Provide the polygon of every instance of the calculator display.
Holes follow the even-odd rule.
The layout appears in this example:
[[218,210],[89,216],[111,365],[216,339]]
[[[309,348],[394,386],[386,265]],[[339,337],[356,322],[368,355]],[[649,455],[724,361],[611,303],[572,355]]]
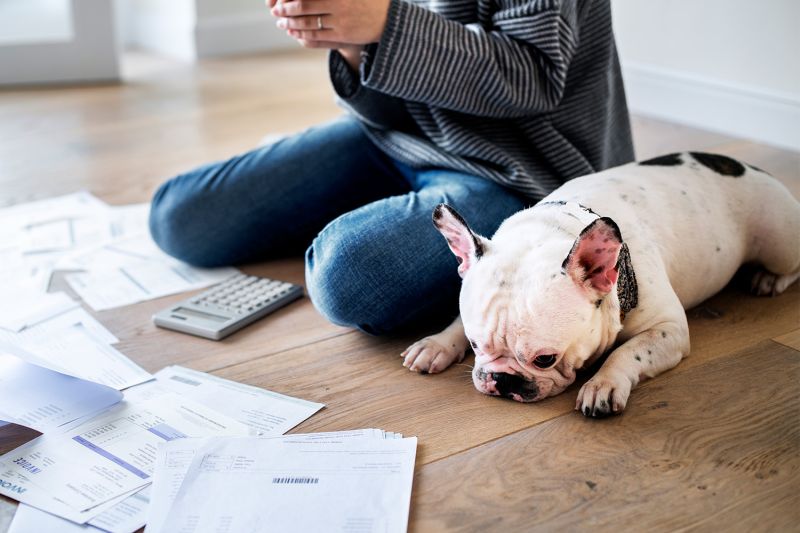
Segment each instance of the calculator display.
[[222,317],[220,316],[202,312],[197,310],[185,308],[186,307],[178,307],[171,312],[175,313],[179,313],[188,316],[192,317],[199,318],[216,322],[225,322],[231,319],[228,317]]

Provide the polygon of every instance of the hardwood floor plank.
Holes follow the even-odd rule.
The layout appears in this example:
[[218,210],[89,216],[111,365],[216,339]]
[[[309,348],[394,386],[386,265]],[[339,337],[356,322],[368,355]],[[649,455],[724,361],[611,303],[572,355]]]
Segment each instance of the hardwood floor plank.
[[[204,163],[228,157],[254,147],[266,133],[295,131],[340,115],[327,79],[326,54],[320,51],[298,50],[286,53],[205,61],[195,67],[162,60],[167,68],[134,72],[126,84],[91,87],[64,87],[35,90],[9,90],[0,92],[0,205],[62,194],[85,188],[112,203],[148,201],[156,186],[169,177]],[[286,91],[286,80],[302,80]]]
[[724,135],[649,117],[633,115],[631,121],[636,159],[641,160],[670,153],[686,151],[709,151],[718,145],[736,142],[737,139]]
[[511,531],[571,531],[589,529],[594,531],[699,529],[733,531],[788,531],[800,524],[800,508],[797,504],[800,475],[800,398],[796,394],[800,368],[797,350],[767,340],[730,356],[644,384],[639,393],[637,408],[609,420],[592,420],[577,416],[564,416],[446,459],[419,468],[415,480],[411,519],[411,531],[474,531],[496,529]]
[[748,346],[794,330],[800,325],[800,284],[795,284],[783,294],[773,298],[755,296],[746,292],[736,280],[720,293],[688,312],[691,343],[691,352],[688,358],[682,361],[678,368],[687,368],[714,358],[728,355]]
[[800,329],[797,329],[791,332],[774,338],[775,341],[800,351]]

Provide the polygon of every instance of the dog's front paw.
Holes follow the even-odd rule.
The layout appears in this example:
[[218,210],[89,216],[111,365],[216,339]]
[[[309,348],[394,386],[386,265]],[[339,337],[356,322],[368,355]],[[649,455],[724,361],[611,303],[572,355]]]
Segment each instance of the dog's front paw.
[[631,382],[625,375],[616,376],[612,374],[602,375],[602,370],[583,385],[578,394],[575,409],[580,411],[587,417],[601,418],[622,412],[626,405],[631,389]]
[[404,359],[403,366],[413,371],[423,373],[437,373],[443,371],[454,363],[461,362],[465,357],[466,343],[446,339],[447,335],[438,334],[424,338],[407,348],[401,355]]

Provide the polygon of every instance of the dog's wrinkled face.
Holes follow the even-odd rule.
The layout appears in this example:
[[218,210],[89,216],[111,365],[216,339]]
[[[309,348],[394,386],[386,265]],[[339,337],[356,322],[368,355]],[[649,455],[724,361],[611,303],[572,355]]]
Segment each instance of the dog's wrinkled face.
[[491,241],[473,233],[462,218],[450,206],[440,205],[434,213],[434,221],[459,261],[459,272],[463,279],[460,301],[460,312],[465,332],[475,354],[473,381],[479,391],[524,402],[536,401],[560,393],[575,380],[575,370],[607,349],[613,340],[609,338],[609,328],[618,330],[618,324],[608,324],[608,314],[601,309],[601,303],[616,281],[616,264],[621,242],[618,230],[611,219],[600,219],[586,228],[570,249],[560,240],[543,240],[534,247],[500,239]]

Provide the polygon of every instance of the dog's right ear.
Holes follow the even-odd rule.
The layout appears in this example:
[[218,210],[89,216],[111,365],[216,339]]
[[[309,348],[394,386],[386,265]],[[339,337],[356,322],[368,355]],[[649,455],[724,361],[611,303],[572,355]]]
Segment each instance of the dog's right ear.
[[466,222],[453,208],[446,204],[439,204],[434,210],[432,215],[434,224],[447,241],[449,247],[456,256],[459,262],[458,273],[463,278],[471,266],[475,264],[485,251],[485,240],[471,230]]

